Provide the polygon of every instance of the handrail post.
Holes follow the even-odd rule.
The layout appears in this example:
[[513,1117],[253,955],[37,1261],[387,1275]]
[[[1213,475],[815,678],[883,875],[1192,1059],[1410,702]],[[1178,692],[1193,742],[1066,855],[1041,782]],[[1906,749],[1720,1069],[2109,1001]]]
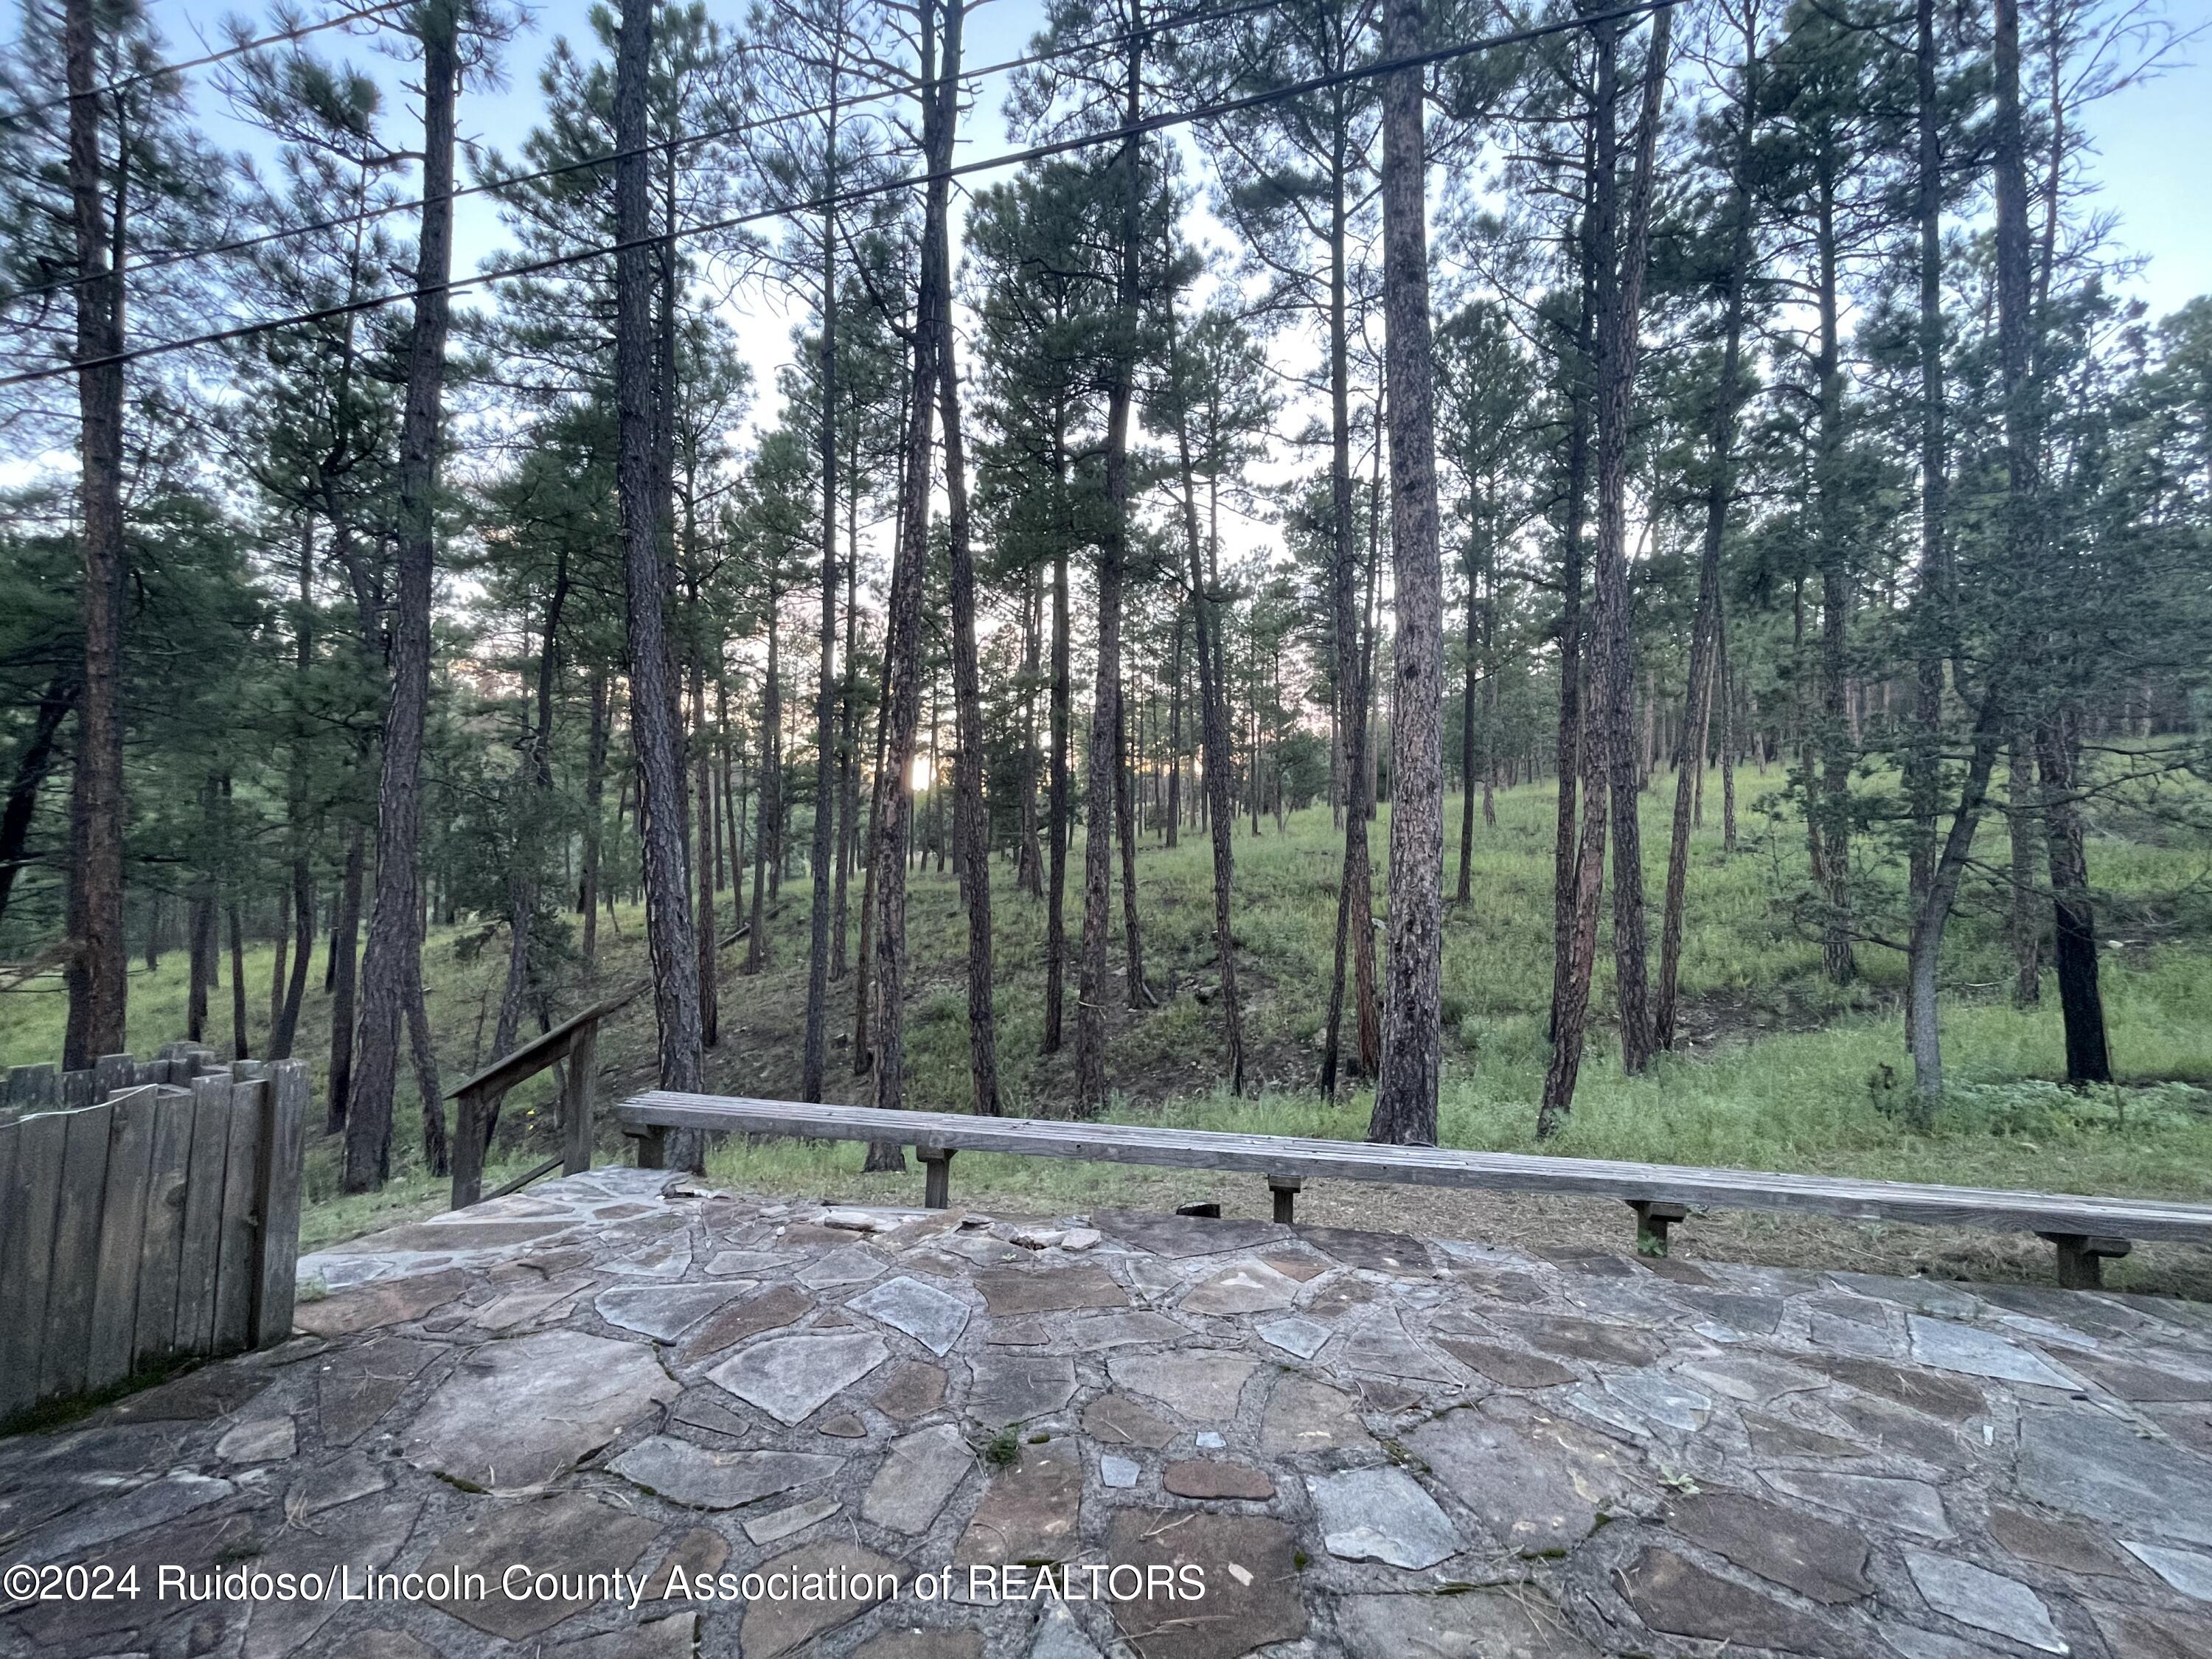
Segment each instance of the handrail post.
[[562,1169],[563,1176],[583,1174],[591,1168],[594,1147],[592,1115],[595,1060],[599,1022],[596,1018],[581,1026],[569,1047],[562,1108],[564,1157]]
[[486,1104],[479,1091],[471,1087],[459,1093],[458,1120],[451,1155],[452,1179],[451,1207],[456,1211],[474,1206],[481,1200],[483,1171],[487,1138],[484,1130]]

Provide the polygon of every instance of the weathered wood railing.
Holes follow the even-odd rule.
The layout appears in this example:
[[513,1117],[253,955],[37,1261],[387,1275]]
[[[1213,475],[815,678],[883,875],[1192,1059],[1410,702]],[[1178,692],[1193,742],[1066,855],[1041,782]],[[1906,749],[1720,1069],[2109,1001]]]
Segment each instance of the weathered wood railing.
[[2173,1202],[1949,1187],[1823,1176],[1224,1133],[1159,1126],[995,1118],[653,1091],[634,1097],[617,1109],[623,1131],[637,1138],[641,1166],[661,1166],[667,1131],[681,1128],[914,1146],[927,1170],[926,1203],[938,1208],[949,1203],[949,1164],[957,1150],[1261,1174],[1269,1182],[1276,1221],[1287,1222],[1304,1180],[1319,1178],[1610,1197],[1635,1212],[1638,1251],[1663,1257],[1670,1224],[1686,1218],[1692,1206],[1741,1208],[2033,1232],[2057,1246],[2060,1283],[2079,1288],[2098,1283],[2102,1259],[2128,1254],[2131,1240],[2178,1240],[2212,1245],[2212,1208]]
[[[599,1023],[634,1000],[636,991],[583,1010],[472,1076],[447,1097],[459,1105],[451,1160],[453,1209],[460,1209],[519,1189],[560,1168],[568,1176],[590,1169],[593,1144],[592,1095]],[[482,1189],[484,1159],[500,1102],[509,1091],[542,1071],[566,1062],[559,1104],[562,1150],[486,1195]]]
[[[209,1052],[178,1045],[143,1066],[125,1054],[102,1060],[102,1097],[61,1110],[60,1076],[52,1066],[14,1068],[8,1093],[11,1103],[28,1098],[33,1109],[0,1126],[0,1423],[43,1402],[99,1392],[179,1358],[230,1353],[283,1340],[291,1331],[308,1078],[305,1064],[293,1060],[209,1069]],[[158,1066],[178,1080],[137,1081]]]

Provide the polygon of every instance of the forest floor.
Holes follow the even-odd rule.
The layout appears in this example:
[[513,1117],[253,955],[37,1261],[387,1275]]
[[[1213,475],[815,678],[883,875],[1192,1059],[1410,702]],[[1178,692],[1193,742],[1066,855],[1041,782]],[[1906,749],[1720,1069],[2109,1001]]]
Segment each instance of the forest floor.
[[[1839,988],[1820,976],[1818,943],[1791,913],[1804,862],[1801,819],[1761,798],[1782,787],[1780,772],[1741,777],[1739,849],[1723,857],[1715,778],[1692,853],[1683,967],[1683,1042],[1643,1078],[1624,1078],[1609,1026],[1595,1023],[1571,1123],[1545,1150],[1571,1155],[2212,1201],[2212,853],[2154,822],[2107,811],[2090,847],[2118,1088],[2067,1091],[2055,994],[2016,1010],[1997,895],[1985,885],[1963,904],[1945,966],[1948,1103],[1925,1127],[1907,1121],[1911,1071],[1900,1030],[1901,955],[1863,944],[1858,981]],[[1173,850],[1148,836],[1138,857],[1146,974],[1161,1006],[1110,1012],[1115,1117],[1324,1138],[1364,1135],[1371,1098],[1355,1084],[1333,1108],[1313,1092],[1328,997],[1340,836],[1321,807],[1237,830],[1236,927],[1247,1021],[1247,1098],[1222,1090],[1207,837],[1187,831]],[[1549,990],[1553,792],[1541,785],[1500,792],[1495,827],[1476,823],[1471,904],[1449,907],[1443,980],[1443,1143],[1504,1151],[1532,1151]],[[2029,1237],[1717,1212],[1679,1229],[1677,1251],[1694,1257],[1966,1278],[2047,1280],[2049,1247]],[[809,883],[787,878],[769,918],[768,968],[748,975],[744,940],[723,951],[720,1042],[706,1060],[711,1091],[787,1098],[799,1088]],[[1605,1201],[1324,1185],[1305,1194],[1302,1220],[1372,1225],[1379,1194],[1396,1229],[1558,1250],[1624,1248],[1631,1219]],[[915,1106],[964,1110],[969,1047],[963,918],[952,876],[932,866],[913,876],[908,1042]],[[1252,1178],[968,1155],[956,1172],[961,1201],[1035,1215],[1218,1200],[1227,1214],[1265,1214],[1265,1186]],[[1018,892],[1004,862],[994,864],[995,978],[1004,1110],[1059,1115],[1073,1097],[1073,970],[1069,970],[1066,1048],[1042,1055],[1044,907]],[[425,958],[446,1088],[483,1064],[505,963],[505,929],[478,922],[436,932]],[[367,1199],[339,1193],[335,1139],[311,1147],[303,1249],[441,1208],[442,1187],[421,1171],[418,1115],[404,1085],[392,1184]],[[860,1147],[736,1141],[715,1151],[712,1174],[745,1190],[912,1202],[920,1176],[860,1176]],[[185,959],[175,954],[131,978],[131,1040],[142,1054],[183,1034]],[[652,1011],[642,997],[611,1024],[600,1048],[602,1103],[652,1083]],[[2148,1245],[2110,1272],[2119,1287],[2212,1296],[2212,1250]],[[0,996],[0,1061],[58,1056],[60,997]],[[509,1096],[493,1164],[518,1171],[551,1144],[550,1079]],[[599,989],[625,989],[644,977],[641,915],[627,906],[600,925]],[[853,978],[831,986],[830,1097],[867,1104],[868,1080],[850,1075]],[[1644,805],[1649,892],[1661,893],[1672,778],[1662,778]],[[327,1008],[318,970],[298,1048],[320,1074],[327,1053]],[[265,1036],[270,953],[265,944],[246,955],[252,1036]],[[1458,801],[1447,802],[1446,891],[1456,880]],[[208,1036],[222,1049],[230,1029],[227,982]],[[1071,859],[1068,917],[1079,927],[1080,845]],[[1984,857],[2002,863],[2002,822],[1985,824]],[[1388,814],[1371,830],[1378,867],[1388,846]],[[556,996],[560,1012],[583,1004],[580,984]],[[1596,1009],[1611,1005],[1602,945]],[[1111,957],[1118,989],[1124,955],[1117,928]],[[724,892],[720,931],[735,931]]]

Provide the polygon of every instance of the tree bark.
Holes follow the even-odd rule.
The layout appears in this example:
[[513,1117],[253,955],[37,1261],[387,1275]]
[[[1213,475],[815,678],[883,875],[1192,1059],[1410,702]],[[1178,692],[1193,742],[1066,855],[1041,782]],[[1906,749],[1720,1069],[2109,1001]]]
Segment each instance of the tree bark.
[[2014,954],[2014,980],[2012,1000],[2015,1007],[2026,1009],[2040,1004],[2043,922],[2039,893],[2034,871],[2039,818],[2032,761],[2026,738],[2014,735],[2008,751],[2007,813],[2009,846],[2009,898],[2008,930]]
[[[911,781],[924,681],[922,605],[928,554],[933,437],[943,341],[939,327],[950,315],[950,296],[938,291],[949,270],[947,217],[950,164],[959,93],[955,77],[966,0],[921,0],[920,22],[924,161],[930,173],[925,195],[919,295],[913,336],[898,530],[886,616],[885,740],[874,837],[874,998],[878,1031],[873,1066],[875,1105],[886,1110],[905,1108],[903,1006],[907,969],[907,846],[912,815]],[[904,1155],[896,1142],[872,1143],[863,1168],[872,1171],[903,1170]],[[945,69],[939,72],[940,33]]]
[[[1218,629],[1208,576],[1209,561],[1202,559],[1187,407],[1179,407],[1176,432],[1187,555],[1192,594],[1193,629],[1198,663],[1200,722],[1212,864],[1216,951],[1219,967],[1226,1066],[1232,1095],[1243,1094],[1244,1066],[1243,1040],[1232,926],[1234,810],[1229,796],[1231,769],[1225,691],[1218,649]],[[1171,364],[1176,361],[1176,342],[1171,331],[1168,345]],[[1170,306],[1168,322],[1172,331],[1177,320]]]
[[1600,262],[1596,332],[1598,513],[1595,589],[1602,721],[1609,763],[1615,974],[1625,1071],[1639,1073],[1648,1063],[1652,1044],[1638,800],[1640,774],[1634,726],[1635,676],[1631,597],[1626,568],[1626,466],[1642,294],[1645,276],[1657,132],[1667,75],[1673,13],[1671,7],[1654,15],[1626,222],[1615,216],[1613,117],[1619,98],[1614,64],[1621,25],[1605,23],[1600,75],[1601,107],[1597,136]]
[[1117,701],[1115,732],[1115,831],[1121,865],[1126,965],[1126,997],[1131,1009],[1142,1009],[1158,1006],[1144,972],[1135,854],[1139,833],[1135,814],[1135,769],[1130,759],[1125,699]]
[[1722,363],[1708,429],[1705,516],[1687,679],[1684,731],[1676,778],[1662,916],[1660,975],[1652,1017],[1653,1048],[1663,1052],[1674,1048],[1692,810],[1705,774],[1706,728],[1710,719],[1720,599],[1720,560],[1735,486],[1734,441],[1740,398],[1741,348],[1752,232],[1751,169],[1759,88],[1759,58],[1754,21],[1746,27],[1730,192],[1730,242]]
[[[1385,76],[1382,93],[1384,252],[1394,568],[1396,604],[1389,951],[1381,1063],[1368,1139],[1376,1142],[1434,1146],[1437,1138],[1442,939],[1442,823],[1443,583],[1433,433],[1433,363],[1429,299],[1422,71],[1415,68]],[[1384,0],[1382,50],[1385,58],[1409,55],[1420,45],[1424,20],[1420,0]]]
[[[682,823],[684,780],[669,635],[665,618],[665,585],[656,526],[653,347],[647,100],[653,16],[652,0],[623,0],[617,34],[616,87],[617,320],[617,472],[633,737],[636,757],[648,951],[652,969],[659,1081],[664,1089],[695,1091],[701,1087],[702,1033],[696,947]],[[688,1130],[668,1137],[671,1167],[703,1170],[703,1137]]]
[[779,889],[782,841],[782,704],[780,659],[781,588],[772,568],[766,617],[768,650],[761,708],[761,745],[753,866],[754,890],[752,897],[745,972],[757,975],[769,963],[768,902],[772,892]]
[[390,648],[390,685],[379,782],[375,888],[361,979],[359,1067],[348,1110],[344,1182],[349,1192],[369,1191],[388,1180],[399,1036],[409,985],[419,977],[421,775],[429,688],[430,624],[441,406],[450,307],[455,104],[459,70],[457,11],[452,0],[431,0],[419,12],[425,127],[422,200],[398,480],[400,511],[396,601]]
[[521,1014],[532,983],[531,954],[542,866],[545,854],[544,830],[552,808],[553,781],[550,754],[554,694],[557,674],[560,620],[570,588],[565,547],[556,556],[554,586],[548,599],[538,666],[533,713],[517,769],[519,811],[509,880],[510,948],[508,966],[494,1041],[495,1055],[511,1054],[519,1036]]
[[366,835],[364,826],[357,823],[349,825],[337,912],[331,930],[330,965],[331,1054],[328,1066],[329,1096],[325,1132],[334,1135],[344,1132],[351,1103],[356,1028],[355,1015],[358,980],[358,945],[366,878]]
[[596,973],[598,917],[603,848],[602,814],[609,727],[608,687],[605,671],[595,668],[591,678],[589,726],[587,733],[579,908],[581,921],[580,951],[585,978],[591,979]]
[[75,289],[75,337],[80,420],[82,674],[77,697],[78,732],[72,794],[71,946],[67,979],[70,1004],[64,1067],[79,1070],[126,1048],[127,945],[125,933],[122,660],[128,566],[122,502],[124,421],[125,281],[119,240],[112,239],[103,191],[95,9],[93,0],[64,0],[64,32],[68,113],[67,169],[79,280]]
[[2074,1086],[2113,1081],[2100,981],[2094,906],[2089,890],[2078,779],[2077,717],[2062,708],[2039,722],[2035,734],[2038,785],[2043,805],[2054,913],[2052,957],[2064,1035],[2067,1081]]
[[76,702],[76,678],[73,670],[58,670],[50,679],[41,697],[23,747],[17,758],[4,808],[0,808],[0,918],[4,918],[18,872],[32,861],[27,852],[30,828],[35,816],[38,796],[53,761],[60,729]]
[[[1578,298],[1571,368],[1561,571],[1562,608],[1559,632],[1560,703],[1555,751],[1557,780],[1553,881],[1554,963],[1547,1040],[1556,1045],[1564,1027],[1563,1014],[1575,1000],[1572,983],[1580,877],[1578,867],[1578,792],[1583,768],[1586,661],[1583,609],[1583,538],[1587,504],[1592,400],[1589,380],[1595,343],[1595,216],[1591,206],[1597,173],[1587,146],[1594,141],[1595,122],[1585,143],[1585,196],[1575,238]],[[1580,1005],[1587,1008],[1587,984],[1580,991]],[[1578,1025],[1574,1040],[1577,1056],[1582,1039]]]
[[[1350,449],[1348,279],[1348,116],[1340,88],[1332,107],[1334,145],[1330,173],[1328,353],[1330,388],[1332,537],[1329,576],[1335,668],[1336,725],[1343,736],[1345,843],[1332,961],[1332,978],[1319,1086],[1324,1099],[1334,1099],[1339,1074],[1348,954],[1352,960],[1359,1068],[1370,1076],[1378,1058],[1367,1034],[1380,1030],[1371,969],[1373,923],[1372,881],[1368,828],[1373,805],[1370,758],[1369,688],[1363,671]],[[1255,739],[1254,755],[1255,835],[1259,756]]]
[[252,1051],[248,1018],[248,1001],[245,970],[243,934],[240,907],[234,896],[225,905],[232,976],[233,1053],[234,1059],[250,1058]]
[[[1105,1017],[1113,825],[1117,786],[1121,679],[1121,585],[1133,524],[1129,447],[1139,330],[1139,267],[1140,213],[1139,138],[1133,131],[1122,142],[1115,169],[1120,220],[1117,282],[1112,323],[1104,474],[1105,515],[1099,534],[1097,668],[1086,764],[1086,840],[1077,1030],[1077,1106],[1079,1115],[1091,1118],[1103,1113],[1107,1090]],[[1133,27],[1127,38],[1123,119],[1133,129],[1139,118],[1142,36]],[[1133,21],[1141,19],[1141,0],[1132,0]]]
[[[1054,613],[1049,723],[1051,750],[1048,785],[1045,990],[1042,1053],[1051,1054],[1060,1050],[1063,1034],[1066,946],[1065,906],[1066,866],[1072,836],[1071,804],[1072,672],[1069,556],[1064,546],[1055,552],[1053,570]],[[1055,475],[1065,476],[1058,438],[1055,441]]]
[[[994,999],[992,903],[984,786],[985,758],[975,623],[976,597],[964,446],[951,317],[949,236],[933,244],[935,255],[944,264],[932,289],[939,313],[938,380],[948,507],[949,579],[955,719],[953,831],[961,896],[968,922],[967,969],[972,1109],[977,1115],[1000,1115]],[[954,20],[947,27],[941,72],[949,82],[960,73],[961,29]]]
[[[817,1102],[823,1096],[827,1041],[827,1000],[830,973],[835,816],[831,804],[836,779],[837,702],[835,658],[836,641],[838,461],[836,358],[837,323],[836,221],[834,209],[824,209],[821,237],[821,407],[818,446],[822,471],[821,579],[814,818],[811,850],[809,958],[802,1057],[801,1099]],[[834,194],[838,184],[838,68],[830,64],[831,94],[826,121],[825,193]]]

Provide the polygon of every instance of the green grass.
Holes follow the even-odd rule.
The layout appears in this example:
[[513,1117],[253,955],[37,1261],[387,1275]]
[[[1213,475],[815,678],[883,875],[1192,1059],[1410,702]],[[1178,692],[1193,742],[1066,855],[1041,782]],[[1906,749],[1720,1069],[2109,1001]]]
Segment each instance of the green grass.
[[[2010,963],[1994,891],[1975,890],[1960,908],[1946,963],[1945,1047],[1952,1096],[1924,1125],[1901,1110],[1911,1078],[1896,1008],[1904,966],[1895,951],[1863,945],[1859,981],[1838,988],[1820,976],[1818,944],[1792,921],[1789,901],[1803,878],[1802,830],[1753,805],[1780,777],[1741,779],[1742,842],[1734,857],[1721,856],[1716,779],[1693,851],[1682,975],[1686,1048],[1634,1079],[1622,1076],[1609,1026],[1609,971],[1601,969],[1589,1054],[1571,1122],[1547,1150],[1576,1155],[2212,1200],[2212,915],[2204,848],[2163,831],[2124,840],[2107,824],[2089,853],[2100,907],[2107,1013],[2122,1087],[2077,1095],[2057,1086],[2063,1059],[2054,994],[2027,1012],[2009,1006]],[[1231,1099],[1218,1087],[1218,1011],[1195,994],[1216,984],[1207,839],[1188,832],[1174,851],[1148,840],[1139,859],[1147,976],[1164,998],[1156,1011],[1110,1012],[1114,1117],[1317,1137],[1363,1134],[1370,1101],[1357,1091],[1330,1109],[1311,1092],[1328,992],[1340,836],[1320,807],[1237,836],[1238,964],[1246,994],[1250,1098]],[[1553,793],[1541,786],[1501,793],[1496,827],[1476,826],[1472,904],[1449,908],[1443,987],[1445,1066],[1441,1137],[1449,1146],[1531,1150],[1549,990]],[[741,975],[743,945],[724,952],[721,1044],[708,1058],[710,1088],[769,1097],[798,1092],[808,888],[803,878],[784,884],[766,972]],[[963,1110],[968,1103],[964,925],[953,879],[932,867],[912,878],[911,1104]],[[1002,862],[994,866],[996,1000],[1005,1110],[1042,1116],[1064,1112],[1073,1094],[1072,1053],[1041,1056],[1044,908],[1015,891]],[[503,933],[483,949],[482,923],[434,935],[425,961],[447,1088],[482,1062],[504,965]],[[421,1173],[411,1085],[404,1083],[394,1183],[374,1196],[339,1193],[336,1142],[319,1138],[309,1156],[307,1249],[440,1208],[444,1188]],[[1158,1177],[1093,1166],[966,1154],[957,1172],[963,1196],[1057,1211],[1159,1194]],[[732,1141],[714,1154],[717,1177],[763,1191],[913,1195],[915,1178],[860,1179],[859,1147]],[[183,1033],[185,963],[175,954],[131,978],[131,1040],[142,1054]],[[550,1079],[509,1097],[489,1184],[542,1157],[551,1141]],[[59,996],[0,996],[0,1054],[13,1062],[53,1058],[61,1045]],[[642,999],[611,1027],[602,1044],[603,1101],[651,1082],[651,1012]],[[641,917],[627,908],[602,932],[601,988],[642,978]],[[1671,778],[1644,801],[1649,890],[1660,893]],[[329,1037],[319,954],[299,1048],[320,1074]],[[247,952],[253,1032],[264,1032],[271,952]],[[832,1048],[830,1094],[866,1104],[843,1045]],[[850,1034],[852,980],[832,986],[831,1033]],[[1456,878],[1457,799],[1447,805],[1446,891]],[[1070,923],[1079,919],[1079,846],[1071,868]],[[2002,862],[2002,825],[1990,824],[1984,855]],[[1388,814],[1371,830],[1378,864],[1388,846]],[[210,1035],[229,1034],[227,986]],[[568,985],[560,1006],[578,1006],[586,988]]]

